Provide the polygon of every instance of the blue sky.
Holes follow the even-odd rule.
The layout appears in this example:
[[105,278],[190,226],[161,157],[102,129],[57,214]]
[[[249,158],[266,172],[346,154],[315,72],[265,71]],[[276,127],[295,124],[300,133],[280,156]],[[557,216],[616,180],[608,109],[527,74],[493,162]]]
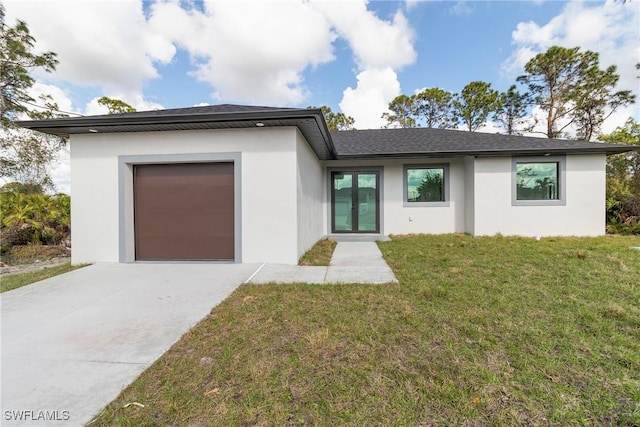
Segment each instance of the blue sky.
[[[418,56],[414,63],[400,69],[398,73],[402,91],[408,93],[422,87],[438,86],[454,92],[459,91],[470,81],[482,80],[491,82],[496,89],[505,90],[514,82],[513,76],[501,72],[501,66],[513,49],[511,35],[519,22],[533,21],[543,23],[547,22],[561,11],[566,2],[554,1],[540,4],[532,1],[522,1],[424,2],[408,7],[405,2],[387,1],[370,1],[367,8],[383,20],[392,20],[395,13],[399,10],[403,11],[415,33],[414,48]],[[144,91],[150,99],[167,107],[180,107],[202,103],[212,103],[210,86],[192,78],[189,73],[192,69],[188,53],[182,50],[170,64],[157,66],[163,78],[151,80]],[[303,75],[310,92],[308,100],[295,106],[328,105],[335,110],[340,110],[339,104],[345,87],[355,84],[353,69],[355,65],[348,43],[339,38],[334,44],[335,60],[307,70]],[[246,102],[243,98],[239,100],[229,99],[220,102]]]
[[[601,53],[602,66],[617,65],[621,77],[618,88],[639,91],[634,64],[640,61],[640,1],[623,2],[615,1],[463,1],[265,0],[210,0],[204,1],[140,0],[0,0],[6,7],[8,24],[19,18],[26,21],[37,41],[36,49],[56,51],[60,64],[54,74],[37,74],[34,95],[49,93],[63,110],[85,115],[105,113],[95,100],[103,95],[120,98],[141,110],[227,103],[296,107],[327,105],[355,118],[357,128],[378,128],[385,123],[380,117],[391,100],[400,93],[411,94],[423,87],[440,87],[456,93],[473,80],[489,81],[495,89],[506,90],[516,79],[528,59],[551,46],[580,47]],[[631,116],[639,118],[637,105],[615,113],[605,124],[604,131],[611,131]],[[63,158],[55,172],[60,189],[68,190],[68,169]],[[490,122],[482,131],[497,131]]]

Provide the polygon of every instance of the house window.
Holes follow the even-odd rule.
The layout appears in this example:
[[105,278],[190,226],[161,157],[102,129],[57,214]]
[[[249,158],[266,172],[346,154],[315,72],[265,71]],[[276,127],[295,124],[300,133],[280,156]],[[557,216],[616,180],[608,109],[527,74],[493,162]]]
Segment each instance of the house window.
[[404,201],[406,206],[446,206],[448,203],[449,181],[449,169],[448,165],[406,165],[404,169]]
[[514,205],[564,205],[564,187],[565,165],[564,157],[533,157],[531,158],[517,158],[513,160],[513,181],[512,185],[513,189],[512,201]]

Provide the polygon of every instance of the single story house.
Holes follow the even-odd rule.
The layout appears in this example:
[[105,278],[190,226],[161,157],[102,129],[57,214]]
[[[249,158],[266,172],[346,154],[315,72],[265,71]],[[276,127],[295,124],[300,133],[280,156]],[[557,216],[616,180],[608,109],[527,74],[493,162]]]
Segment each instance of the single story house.
[[296,263],[300,256],[322,237],[342,234],[378,236],[414,233],[468,233],[473,235],[594,236],[605,234],[605,155],[625,152],[640,147],[424,128],[329,131],[320,109],[276,108],[233,105],[220,105],[189,108],[20,122],[22,127],[67,137],[70,141],[72,195],[72,262],[131,262],[139,260],[224,260],[246,263]]

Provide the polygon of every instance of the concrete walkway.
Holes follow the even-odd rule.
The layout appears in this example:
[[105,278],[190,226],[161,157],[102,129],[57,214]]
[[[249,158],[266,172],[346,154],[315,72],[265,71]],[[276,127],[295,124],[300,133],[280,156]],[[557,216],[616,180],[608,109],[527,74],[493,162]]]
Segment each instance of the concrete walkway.
[[279,265],[280,264],[264,264],[259,270],[248,282],[256,284],[275,283],[285,284],[290,283],[311,283],[315,284],[348,283],[373,284],[398,283],[397,279],[383,257],[375,242],[369,241],[365,242],[351,241],[349,242],[338,242],[330,263],[329,267]]

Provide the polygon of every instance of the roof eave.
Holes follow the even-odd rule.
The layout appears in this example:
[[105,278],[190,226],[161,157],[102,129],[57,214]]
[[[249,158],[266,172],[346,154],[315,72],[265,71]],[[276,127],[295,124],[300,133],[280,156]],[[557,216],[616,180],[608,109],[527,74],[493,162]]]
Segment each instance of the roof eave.
[[[278,110],[239,112],[211,113],[202,113],[158,115],[153,112],[136,114],[132,116],[109,115],[68,118],[62,118],[28,121],[17,121],[16,125],[29,129],[68,138],[72,134],[109,133],[109,127],[124,126],[133,127],[137,126],[158,125],[162,126],[233,122],[244,122],[248,123],[265,122],[276,120],[292,120],[313,119],[331,156],[336,158],[336,150],[321,109],[276,109]],[[70,129],[77,129],[71,132]]]
[[420,152],[402,153],[381,153],[359,154],[341,154],[337,156],[337,160],[366,160],[392,158],[431,158],[464,157],[468,156],[481,157],[530,156],[544,156],[570,154],[582,155],[589,154],[618,154],[631,151],[640,150],[640,146],[607,146],[599,147],[569,149],[565,148],[557,148],[551,149],[547,148],[514,150],[467,150]]

